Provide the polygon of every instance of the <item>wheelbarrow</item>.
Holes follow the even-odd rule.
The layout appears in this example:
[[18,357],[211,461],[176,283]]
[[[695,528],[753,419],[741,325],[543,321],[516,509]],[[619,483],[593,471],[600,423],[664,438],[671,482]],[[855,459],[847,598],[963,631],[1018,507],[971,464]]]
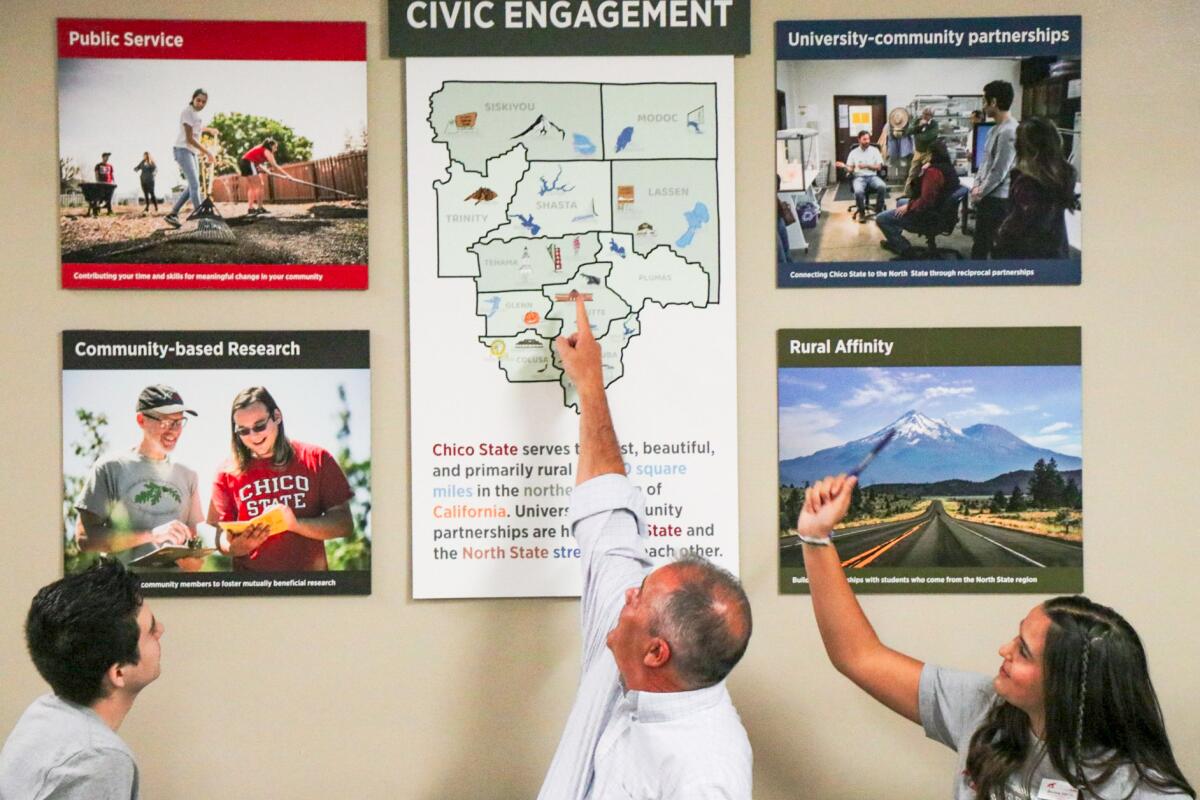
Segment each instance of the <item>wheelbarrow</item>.
[[111,208],[111,202],[117,185],[113,183],[99,182],[82,182],[80,186],[85,200],[89,205],[89,216],[98,216],[101,207]]

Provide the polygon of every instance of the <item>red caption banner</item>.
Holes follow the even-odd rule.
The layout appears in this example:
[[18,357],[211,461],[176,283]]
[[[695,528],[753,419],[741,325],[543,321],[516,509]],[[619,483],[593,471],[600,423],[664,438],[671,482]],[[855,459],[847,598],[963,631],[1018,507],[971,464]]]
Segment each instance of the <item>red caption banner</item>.
[[322,61],[366,61],[366,22],[303,22],[160,20],[60,18],[58,22],[59,58],[271,60]]
[[366,264],[308,265],[245,265],[173,264],[134,264],[118,265],[75,263],[63,263],[62,268],[62,287],[67,288],[92,289],[223,289],[227,290],[260,289],[302,290],[307,289],[367,289],[368,273]]

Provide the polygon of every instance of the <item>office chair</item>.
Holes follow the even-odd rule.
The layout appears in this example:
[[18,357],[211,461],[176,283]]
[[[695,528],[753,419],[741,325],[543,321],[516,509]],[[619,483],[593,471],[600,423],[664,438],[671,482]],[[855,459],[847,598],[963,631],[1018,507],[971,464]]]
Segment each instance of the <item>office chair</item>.
[[[866,193],[867,200],[863,215],[863,220],[871,220],[878,214],[870,196],[875,193],[869,186]],[[852,202],[847,209],[851,216],[851,220],[858,220],[859,214],[856,202]],[[887,172],[887,167],[885,164],[877,174],[882,179],[886,182]],[[886,208],[886,201],[888,197],[888,191],[885,189],[882,194],[879,204]],[[846,169],[846,174],[852,181],[852,173]]]
[[924,247],[914,246],[903,256],[893,260],[929,259],[933,260],[962,259],[963,255],[959,251],[949,248],[937,247],[936,236],[952,234],[957,224],[959,207],[970,191],[966,186],[960,186],[943,200],[935,215],[930,216],[926,224],[918,226],[908,231],[925,238],[926,243]]

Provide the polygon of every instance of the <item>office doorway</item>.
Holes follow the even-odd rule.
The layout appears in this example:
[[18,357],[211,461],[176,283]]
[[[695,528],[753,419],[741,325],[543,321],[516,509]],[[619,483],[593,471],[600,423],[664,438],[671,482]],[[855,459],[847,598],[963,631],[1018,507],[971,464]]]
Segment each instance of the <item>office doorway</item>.
[[886,95],[833,95],[834,108],[836,161],[844,161],[852,148],[857,146],[857,136],[864,129],[871,133],[872,142],[877,142],[886,124]]

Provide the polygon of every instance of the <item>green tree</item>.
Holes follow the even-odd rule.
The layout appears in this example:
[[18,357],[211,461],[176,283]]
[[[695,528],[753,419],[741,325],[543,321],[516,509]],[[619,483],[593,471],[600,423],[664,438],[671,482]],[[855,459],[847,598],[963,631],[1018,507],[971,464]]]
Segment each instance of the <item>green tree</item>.
[[1007,506],[1007,510],[1011,512],[1018,512],[1023,510],[1027,507],[1024,493],[1021,490],[1019,485],[1014,485],[1013,490],[1008,499]]
[[59,158],[60,176],[60,185],[59,194],[65,194],[74,193],[80,191],[81,175],[81,167],[71,158]]
[[792,487],[784,490],[781,500],[780,525],[780,530],[789,530],[795,528],[803,502],[804,492],[798,488]]
[[1066,481],[1063,492],[1063,505],[1068,508],[1078,510],[1082,508],[1082,497],[1080,488],[1076,483],[1073,477],[1069,477]]
[[310,160],[312,156],[312,142],[307,138],[296,133],[291,127],[271,118],[235,112],[222,112],[213,117],[209,125],[219,131],[221,144],[225,154],[231,157],[233,163],[226,161],[218,165],[218,174],[236,173],[236,160],[249,149],[259,144],[266,138],[273,138],[280,144],[274,155],[279,164]]
[[1007,506],[1007,499],[1001,490],[997,490],[991,500],[989,507],[989,512],[994,514],[1003,512]]
[[1051,458],[1048,462],[1041,458],[1034,464],[1034,476],[1030,479],[1029,487],[1031,506],[1044,509],[1060,507],[1063,503],[1063,496],[1065,484],[1055,459]]
[[[69,475],[64,472],[62,487],[62,515],[64,526],[64,566],[66,574],[71,574],[85,569],[97,560],[99,554],[82,552],[75,541],[74,535],[78,520],[78,512],[74,505],[86,482],[86,475]],[[74,413],[83,427],[83,438],[70,444],[72,453],[90,467],[109,448],[105,433],[108,422],[106,415],[79,408]]]
[[330,570],[358,571],[370,569],[372,545],[370,519],[372,505],[370,492],[371,478],[371,458],[356,460],[349,446],[351,431],[351,414],[347,400],[347,392],[344,385],[339,385],[337,390],[340,403],[338,412],[339,426],[337,435],[338,445],[336,458],[348,481],[353,493],[349,504],[355,528],[350,536],[327,541],[326,548]]
[[864,494],[859,484],[856,482],[852,489],[851,499],[846,517],[849,519],[855,519],[863,516],[867,513],[866,511]]

